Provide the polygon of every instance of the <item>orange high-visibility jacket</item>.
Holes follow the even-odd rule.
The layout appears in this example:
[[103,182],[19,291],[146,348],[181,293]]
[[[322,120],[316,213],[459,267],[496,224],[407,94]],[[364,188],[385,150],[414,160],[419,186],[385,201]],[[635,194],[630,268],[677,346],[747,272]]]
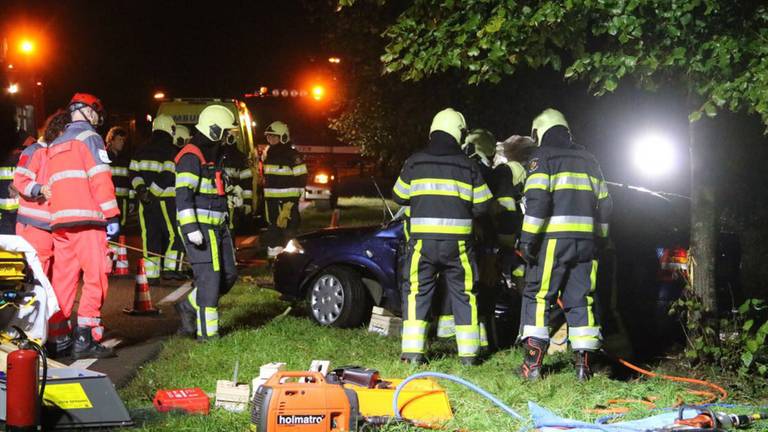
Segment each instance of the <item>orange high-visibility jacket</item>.
[[20,194],[17,222],[24,224],[31,225],[44,230],[50,231],[50,224],[51,216],[49,208],[49,202],[45,200],[41,192],[41,188],[47,181],[47,173],[46,169],[48,144],[41,139],[25,148],[21,155],[18,165],[14,173],[13,186]]
[[48,183],[51,189],[50,209],[52,221],[50,226],[54,230],[67,227],[90,225],[105,226],[108,219],[116,217],[120,214],[115,195],[115,191],[111,176],[110,162],[103,140],[88,122],[78,121],[67,125],[63,134],[51,143],[48,152]]

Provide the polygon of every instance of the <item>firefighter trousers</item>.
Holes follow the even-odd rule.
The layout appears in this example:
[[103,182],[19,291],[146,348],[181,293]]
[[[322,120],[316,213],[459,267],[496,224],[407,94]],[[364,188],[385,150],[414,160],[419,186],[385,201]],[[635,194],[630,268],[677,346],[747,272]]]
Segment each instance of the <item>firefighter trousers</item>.
[[[265,214],[268,227],[264,237],[266,247],[282,247],[286,245],[287,241],[295,235],[300,225],[299,198],[288,198],[284,199],[274,198],[267,198],[265,201]],[[287,203],[292,203],[292,207],[290,211],[290,216],[285,227],[278,227],[278,217]]]
[[446,294],[451,298],[451,307],[454,318],[459,357],[476,357],[480,343],[478,314],[475,288],[477,283],[477,267],[471,242],[462,240],[410,239],[406,253],[407,274],[408,280],[404,285],[403,296],[403,313],[404,317],[401,348],[403,353],[425,353],[426,332],[432,300],[436,290],[438,274],[444,283]]
[[[145,253],[144,257],[146,274],[149,279],[159,279],[161,270],[176,271],[180,269],[180,262],[184,259],[180,254],[181,247],[177,235],[175,202],[174,198],[166,199],[158,199],[147,204],[139,203],[139,216],[142,238],[142,246]],[[163,255],[165,258],[147,254],[146,252]]]
[[195,288],[188,297],[189,301],[197,312],[197,335],[204,338],[218,335],[219,318],[218,309],[219,298],[231,290],[237,279],[237,272],[234,247],[229,230],[226,225],[215,226],[200,224],[204,239],[201,245],[197,246],[185,241],[187,255],[192,266]]
[[559,295],[568,325],[569,339],[572,349],[592,351],[600,349],[602,340],[601,330],[595,306],[595,294],[598,263],[596,257],[595,241],[588,239],[560,238],[549,238],[544,240],[537,257],[537,262],[529,264],[526,269],[526,283],[523,292],[521,319],[522,332],[521,339],[532,337],[543,340],[549,340],[549,330],[548,323],[550,308],[555,307]]

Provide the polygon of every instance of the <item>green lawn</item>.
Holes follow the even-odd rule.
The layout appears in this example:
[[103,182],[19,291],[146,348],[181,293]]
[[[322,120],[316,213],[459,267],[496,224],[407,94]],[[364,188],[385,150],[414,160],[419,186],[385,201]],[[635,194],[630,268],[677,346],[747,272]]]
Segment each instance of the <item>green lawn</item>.
[[[535,401],[561,415],[590,421],[600,416],[584,412],[613,398],[636,399],[655,396],[659,407],[673,406],[681,396],[694,403],[696,398],[685,393],[685,386],[657,379],[613,380],[601,373],[587,384],[578,383],[573,375],[569,354],[548,357],[545,363],[549,371],[547,378],[535,384],[524,383],[515,373],[523,355],[517,350],[497,353],[481,366],[470,368],[460,366],[446,343],[440,343],[428,366],[413,367],[399,363],[399,339],[368,334],[363,328],[346,330],[318,327],[295,308],[286,314],[288,304],[279,300],[277,292],[257,286],[269,281],[269,274],[262,269],[243,279],[221,302],[223,337],[213,343],[199,344],[188,339],[169,338],[158,359],[143,367],[136,378],[120,392],[142,430],[169,430],[222,431],[246,430],[249,423],[249,413],[234,414],[213,408],[210,416],[159,415],[151,407],[151,400],[157,390],[198,386],[209,392],[215,391],[216,379],[230,379],[235,362],[239,360],[241,381],[248,382],[257,375],[262,364],[277,361],[286,362],[289,370],[305,370],[313,359],[331,360],[332,366],[356,364],[378,369],[384,377],[404,377],[419,371],[437,371],[457,375],[476,383],[496,395],[524,416],[528,416],[527,401]],[[521,424],[506,416],[484,399],[457,385],[445,383],[456,417],[447,428],[477,431],[518,430]],[[342,202],[342,223],[375,221],[378,210],[372,201],[346,201]],[[325,226],[330,212],[309,212],[305,219],[307,225]],[[763,395],[753,400],[746,395],[738,395],[742,402],[767,404]],[[643,408],[637,408],[628,415],[637,418],[648,413]],[[402,426],[389,426],[383,430],[412,430]]]

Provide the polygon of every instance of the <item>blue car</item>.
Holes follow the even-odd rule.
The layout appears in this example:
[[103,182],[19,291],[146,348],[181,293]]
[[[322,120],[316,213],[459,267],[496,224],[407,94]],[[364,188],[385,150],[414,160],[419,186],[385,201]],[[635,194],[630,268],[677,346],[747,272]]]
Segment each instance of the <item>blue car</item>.
[[404,245],[403,223],[400,218],[395,219],[382,225],[362,227],[325,229],[302,235],[290,241],[282,253],[277,256],[273,267],[275,287],[288,300],[306,300],[309,314],[318,324],[345,328],[359,326],[370,317],[371,307],[376,304],[396,313],[400,313],[400,294],[398,288],[398,256]]

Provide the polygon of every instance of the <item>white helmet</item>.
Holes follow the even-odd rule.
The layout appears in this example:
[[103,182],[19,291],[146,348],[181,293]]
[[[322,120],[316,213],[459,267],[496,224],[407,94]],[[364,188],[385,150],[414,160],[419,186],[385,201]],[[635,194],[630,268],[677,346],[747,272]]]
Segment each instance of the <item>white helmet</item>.
[[225,130],[237,128],[238,126],[235,122],[234,114],[228,109],[221,105],[211,105],[203,109],[199,116],[198,121],[195,128],[212,141],[219,141],[223,138]]

